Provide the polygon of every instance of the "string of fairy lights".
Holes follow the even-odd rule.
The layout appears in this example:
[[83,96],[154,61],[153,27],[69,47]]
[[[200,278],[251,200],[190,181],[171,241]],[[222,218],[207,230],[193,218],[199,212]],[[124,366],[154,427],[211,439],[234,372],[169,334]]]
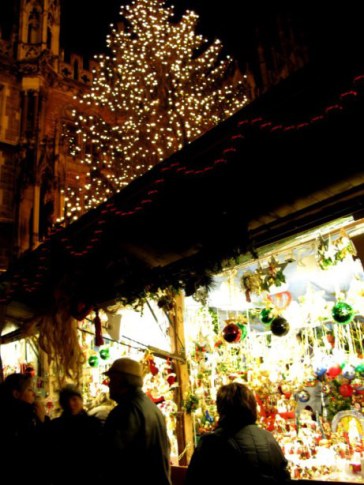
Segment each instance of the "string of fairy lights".
[[65,191],[65,219],[70,222],[105,200],[140,175],[235,112],[247,102],[245,77],[238,71],[232,58],[222,55],[222,43],[218,40],[210,42],[196,32],[198,14],[187,10],[179,21],[174,20],[174,7],[163,7],[159,0],[136,0],[120,9],[121,20],[117,26],[111,26],[111,31],[106,40],[111,55],[96,56],[98,67],[93,72],[93,81],[90,91],[78,98],[79,106],[74,112],[74,127],[65,126],[64,133],[71,156],[81,165],[80,175],[70,182]]

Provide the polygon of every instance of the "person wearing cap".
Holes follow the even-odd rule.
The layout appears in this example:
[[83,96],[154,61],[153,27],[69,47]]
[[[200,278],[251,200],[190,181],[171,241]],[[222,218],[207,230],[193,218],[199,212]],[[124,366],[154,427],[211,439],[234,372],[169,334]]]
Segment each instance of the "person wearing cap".
[[102,423],[95,417],[89,416],[84,408],[82,394],[74,385],[68,385],[59,390],[59,403],[62,409],[62,415],[52,420],[49,425],[48,435],[49,450],[47,460],[48,471],[52,485],[77,484],[99,484],[102,473],[102,464],[98,467],[89,467],[90,462],[94,464],[100,461],[102,430]]
[[110,398],[117,402],[117,406],[109,413],[104,426],[107,467],[107,472],[115,484],[115,477],[120,477],[120,483],[131,483],[135,484],[150,483],[154,485],[170,485],[170,446],[164,416],[157,406],[150,400],[142,390],[143,381],[142,376],[142,367],[137,361],[127,358],[121,358],[114,361],[109,370],[105,373],[110,379],[109,386]]

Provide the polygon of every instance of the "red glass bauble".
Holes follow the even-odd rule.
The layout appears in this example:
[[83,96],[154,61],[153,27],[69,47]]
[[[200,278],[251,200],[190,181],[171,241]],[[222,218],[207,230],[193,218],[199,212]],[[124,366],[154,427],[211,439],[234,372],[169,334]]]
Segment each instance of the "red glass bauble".
[[327,370],[326,375],[333,378],[338,376],[342,371],[341,367],[338,365],[334,365]]
[[339,390],[340,394],[344,397],[349,397],[353,395],[354,390],[352,386],[348,384],[342,384],[339,388]]
[[236,343],[240,341],[241,336],[242,332],[238,325],[234,323],[229,323],[231,324],[226,325],[223,330],[222,333],[224,339],[229,343]]

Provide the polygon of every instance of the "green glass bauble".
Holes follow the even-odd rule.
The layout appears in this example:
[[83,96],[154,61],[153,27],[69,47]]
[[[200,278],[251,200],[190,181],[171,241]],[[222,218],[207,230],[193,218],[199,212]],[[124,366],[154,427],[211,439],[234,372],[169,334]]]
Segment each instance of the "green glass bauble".
[[355,367],[355,371],[361,375],[363,378],[364,376],[364,362],[362,362]]
[[88,360],[88,364],[92,367],[97,367],[99,363],[99,360],[97,356],[90,356]]
[[333,318],[335,322],[343,324],[347,324],[351,322],[354,317],[354,311],[352,307],[347,303],[343,302],[337,302],[332,309],[331,313]]
[[265,325],[271,324],[274,318],[273,310],[270,308],[264,308],[260,313],[260,319],[262,323],[267,324]]
[[110,353],[109,348],[104,348],[99,351],[99,356],[100,354],[101,359],[105,360],[109,359],[110,355]]
[[246,325],[244,324],[239,323],[237,324],[239,328],[241,331],[241,340],[244,340],[246,337],[248,333],[248,330]]

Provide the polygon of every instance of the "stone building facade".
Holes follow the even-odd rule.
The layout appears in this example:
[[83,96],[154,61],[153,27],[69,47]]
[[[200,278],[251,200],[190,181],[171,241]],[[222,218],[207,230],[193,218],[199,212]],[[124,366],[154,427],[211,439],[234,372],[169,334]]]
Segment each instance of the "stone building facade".
[[66,177],[75,178],[75,173],[82,171],[72,159],[66,156],[62,138],[63,124],[70,120],[75,98],[87,89],[92,79],[91,71],[96,63],[88,62],[89,70],[84,69],[82,57],[73,53],[69,57],[69,62],[64,62],[63,53],[60,47],[60,33],[61,9],[60,0],[21,0],[12,4],[12,9],[7,13],[12,15],[13,21],[2,29],[0,40],[0,270],[4,270],[12,259],[27,250],[35,248],[48,234],[57,217],[61,216],[63,204],[62,194],[66,181]]

